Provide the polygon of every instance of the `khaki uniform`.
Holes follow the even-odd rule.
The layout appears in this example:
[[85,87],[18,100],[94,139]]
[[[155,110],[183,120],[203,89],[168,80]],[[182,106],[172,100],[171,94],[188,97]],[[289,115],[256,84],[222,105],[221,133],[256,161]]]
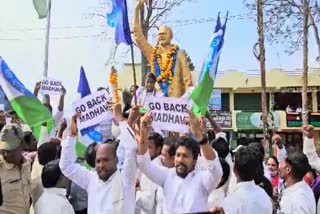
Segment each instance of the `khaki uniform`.
[[30,205],[31,177],[31,166],[30,162],[26,162],[22,164],[22,168],[20,169],[16,166],[12,164],[7,163],[3,158],[3,156],[0,156],[0,172],[1,180],[3,195],[3,204],[0,208],[0,214],[28,214]]

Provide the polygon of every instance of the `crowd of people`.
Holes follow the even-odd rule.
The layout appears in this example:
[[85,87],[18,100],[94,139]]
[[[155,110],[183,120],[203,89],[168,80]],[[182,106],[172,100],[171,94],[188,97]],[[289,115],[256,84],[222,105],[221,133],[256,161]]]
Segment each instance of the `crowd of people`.
[[[275,156],[268,156],[262,143],[254,143],[239,145],[235,150],[231,150],[226,135],[214,121],[210,120],[211,128],[206,128],[204,118],[197,118],[190,110],[188,120],[190,133],[182,134],[157,131],[152,128],[152,114],[139,112],[139,106],[132,102],[126,110],[119,104],[110,103],[106,104],[113,113],[114,120],[101,123],[104,130],[103,143],[94,142],[87,147],[83,159],[76,155],[76,143],[79,131],[77,125],[78,114],[74,114],[68,122],[63,113],[66,90],[63,88],[58,107],[54,116],[55,122],[54,127],[49,134],[46,123],[42,125],[39,138],[35,138],[30,128],[20,120],[14,111],[9,112],[11,119],[10,123],[5,119],[5,114],[1,113],[0,152],[1,201],[0,214],[25,214],[29,213],[44,214],[62,214],[85,213],[94,214],[105,213],[120,214],[124,213],[145,214],[215,213],[240,214],[260,213],[265,214],[279,213],[290,214],[313,214],[317,212],[316,206],[320,195],[319,180],[317,173],[320,169],[320,161],[314,145],[314,129],[310,126],[303,126],[303,152],[287,150],[279,135],[274,135],[272,141],[278,148]],[[145,88],[132,87],[137,96],[138,104],[143,104],[145,96],[162,96],[154,93],[155,75],[147,74]],[[49,96],[45,96],[44,105],[52,112]],[[37,97],[39,86],[37,82],[34,93]],[[113,126],[118,128],[119,132],[113,132]]]

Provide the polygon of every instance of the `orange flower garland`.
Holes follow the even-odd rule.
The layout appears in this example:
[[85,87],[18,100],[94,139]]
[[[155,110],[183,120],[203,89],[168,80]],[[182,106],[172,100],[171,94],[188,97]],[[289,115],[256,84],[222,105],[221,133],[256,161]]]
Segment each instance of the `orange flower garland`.
[[113,66],[111,69],[109,83],[110,81],[110,84],[114,87],[112,87],[113,89],[112,94],[113,92],[113,96],[115,100],[113,101],[116,103],[120,103],[120,99],[118,87],[118,80],[117,71]]
[[[154,47],[151,59],[152,59],[150,65],[151,63],[151,72],[156,75],[156,69],[155,64],[156,62],[159,66],[161,73],[157,78],[157,82],[166,82],[166,80],[169,80],[169,85],[172,81],[173,77],[173,70],[172,72],[174,61],[174,57],[177,53],[178,46],[177,45],[173,45],[170,50],[168,54],[167,52],[167,59],[165,65],[163,62],[162,56],[159,47]],[[156,61],[155,59],[156,56]]]

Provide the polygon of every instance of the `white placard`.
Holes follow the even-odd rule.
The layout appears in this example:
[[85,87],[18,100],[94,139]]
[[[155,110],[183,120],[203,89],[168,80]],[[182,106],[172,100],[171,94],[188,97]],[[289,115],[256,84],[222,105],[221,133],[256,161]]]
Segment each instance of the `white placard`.
[[98,91],[79,100],[73,103],[73,111],[81,114],[77,122],[78,128],[80,130],[84,129],[91,126],[98,124],[103,121],[112,119],[113,115],[111,111],[107,108],[107,102],[111,100],[110,99],[106,90],[101,90],[103,91]]
[[62,82],[62,81],[55,80],[51,78],[47,78],[47,79],[42,80],[41,85],[41,89],[40,87],[41,94],[46,95],[44,94],[53,95],[59,95],[61,94]]
[[147,97],[145,101],[145,106],[152,114],[153,119],[152,126],[157,129],[176,132],[185,133],[189,132],[189,127],[186,123],[186,118],[189,116],[187,111],[189,107],[187,99],[179,98],[159,97],[161,98],[153,97]]

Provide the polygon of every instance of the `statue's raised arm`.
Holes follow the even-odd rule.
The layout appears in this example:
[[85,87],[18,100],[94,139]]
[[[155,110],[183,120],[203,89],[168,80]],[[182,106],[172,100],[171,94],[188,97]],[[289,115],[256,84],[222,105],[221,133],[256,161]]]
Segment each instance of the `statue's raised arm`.
[[184,51],[179,49],[179,45],[171,44],[173,37],[173,33],[171,28],[167,26],[161,26],[158,31],[157,40],[158,44],[154,47],[148,43],[147,39],[143,35],[140,23],[140,11],[144,4],[144,0],[139,0],[135,9],[134,20],[134,35],[135,41],[137,45],[140,49],[143,54],[148,60],[150,64],[151,68],[151,72],[156,76],[158,84],[165,95],[171,97],[181,97],[186,91],[188,87],[192,86],[192,76],[189,69],[189,65]]
[[138,0],[135,10],[134,15],[134,25],[133,30],[134,34],[134,38],[137,45],[143,54],[148,60],[150,63],[150,58],[152,54],[153,49],[151,44],[149,44],[143,33],[141,26],[140,15],[140,11],[144,6],[144,1],[146,0]]

